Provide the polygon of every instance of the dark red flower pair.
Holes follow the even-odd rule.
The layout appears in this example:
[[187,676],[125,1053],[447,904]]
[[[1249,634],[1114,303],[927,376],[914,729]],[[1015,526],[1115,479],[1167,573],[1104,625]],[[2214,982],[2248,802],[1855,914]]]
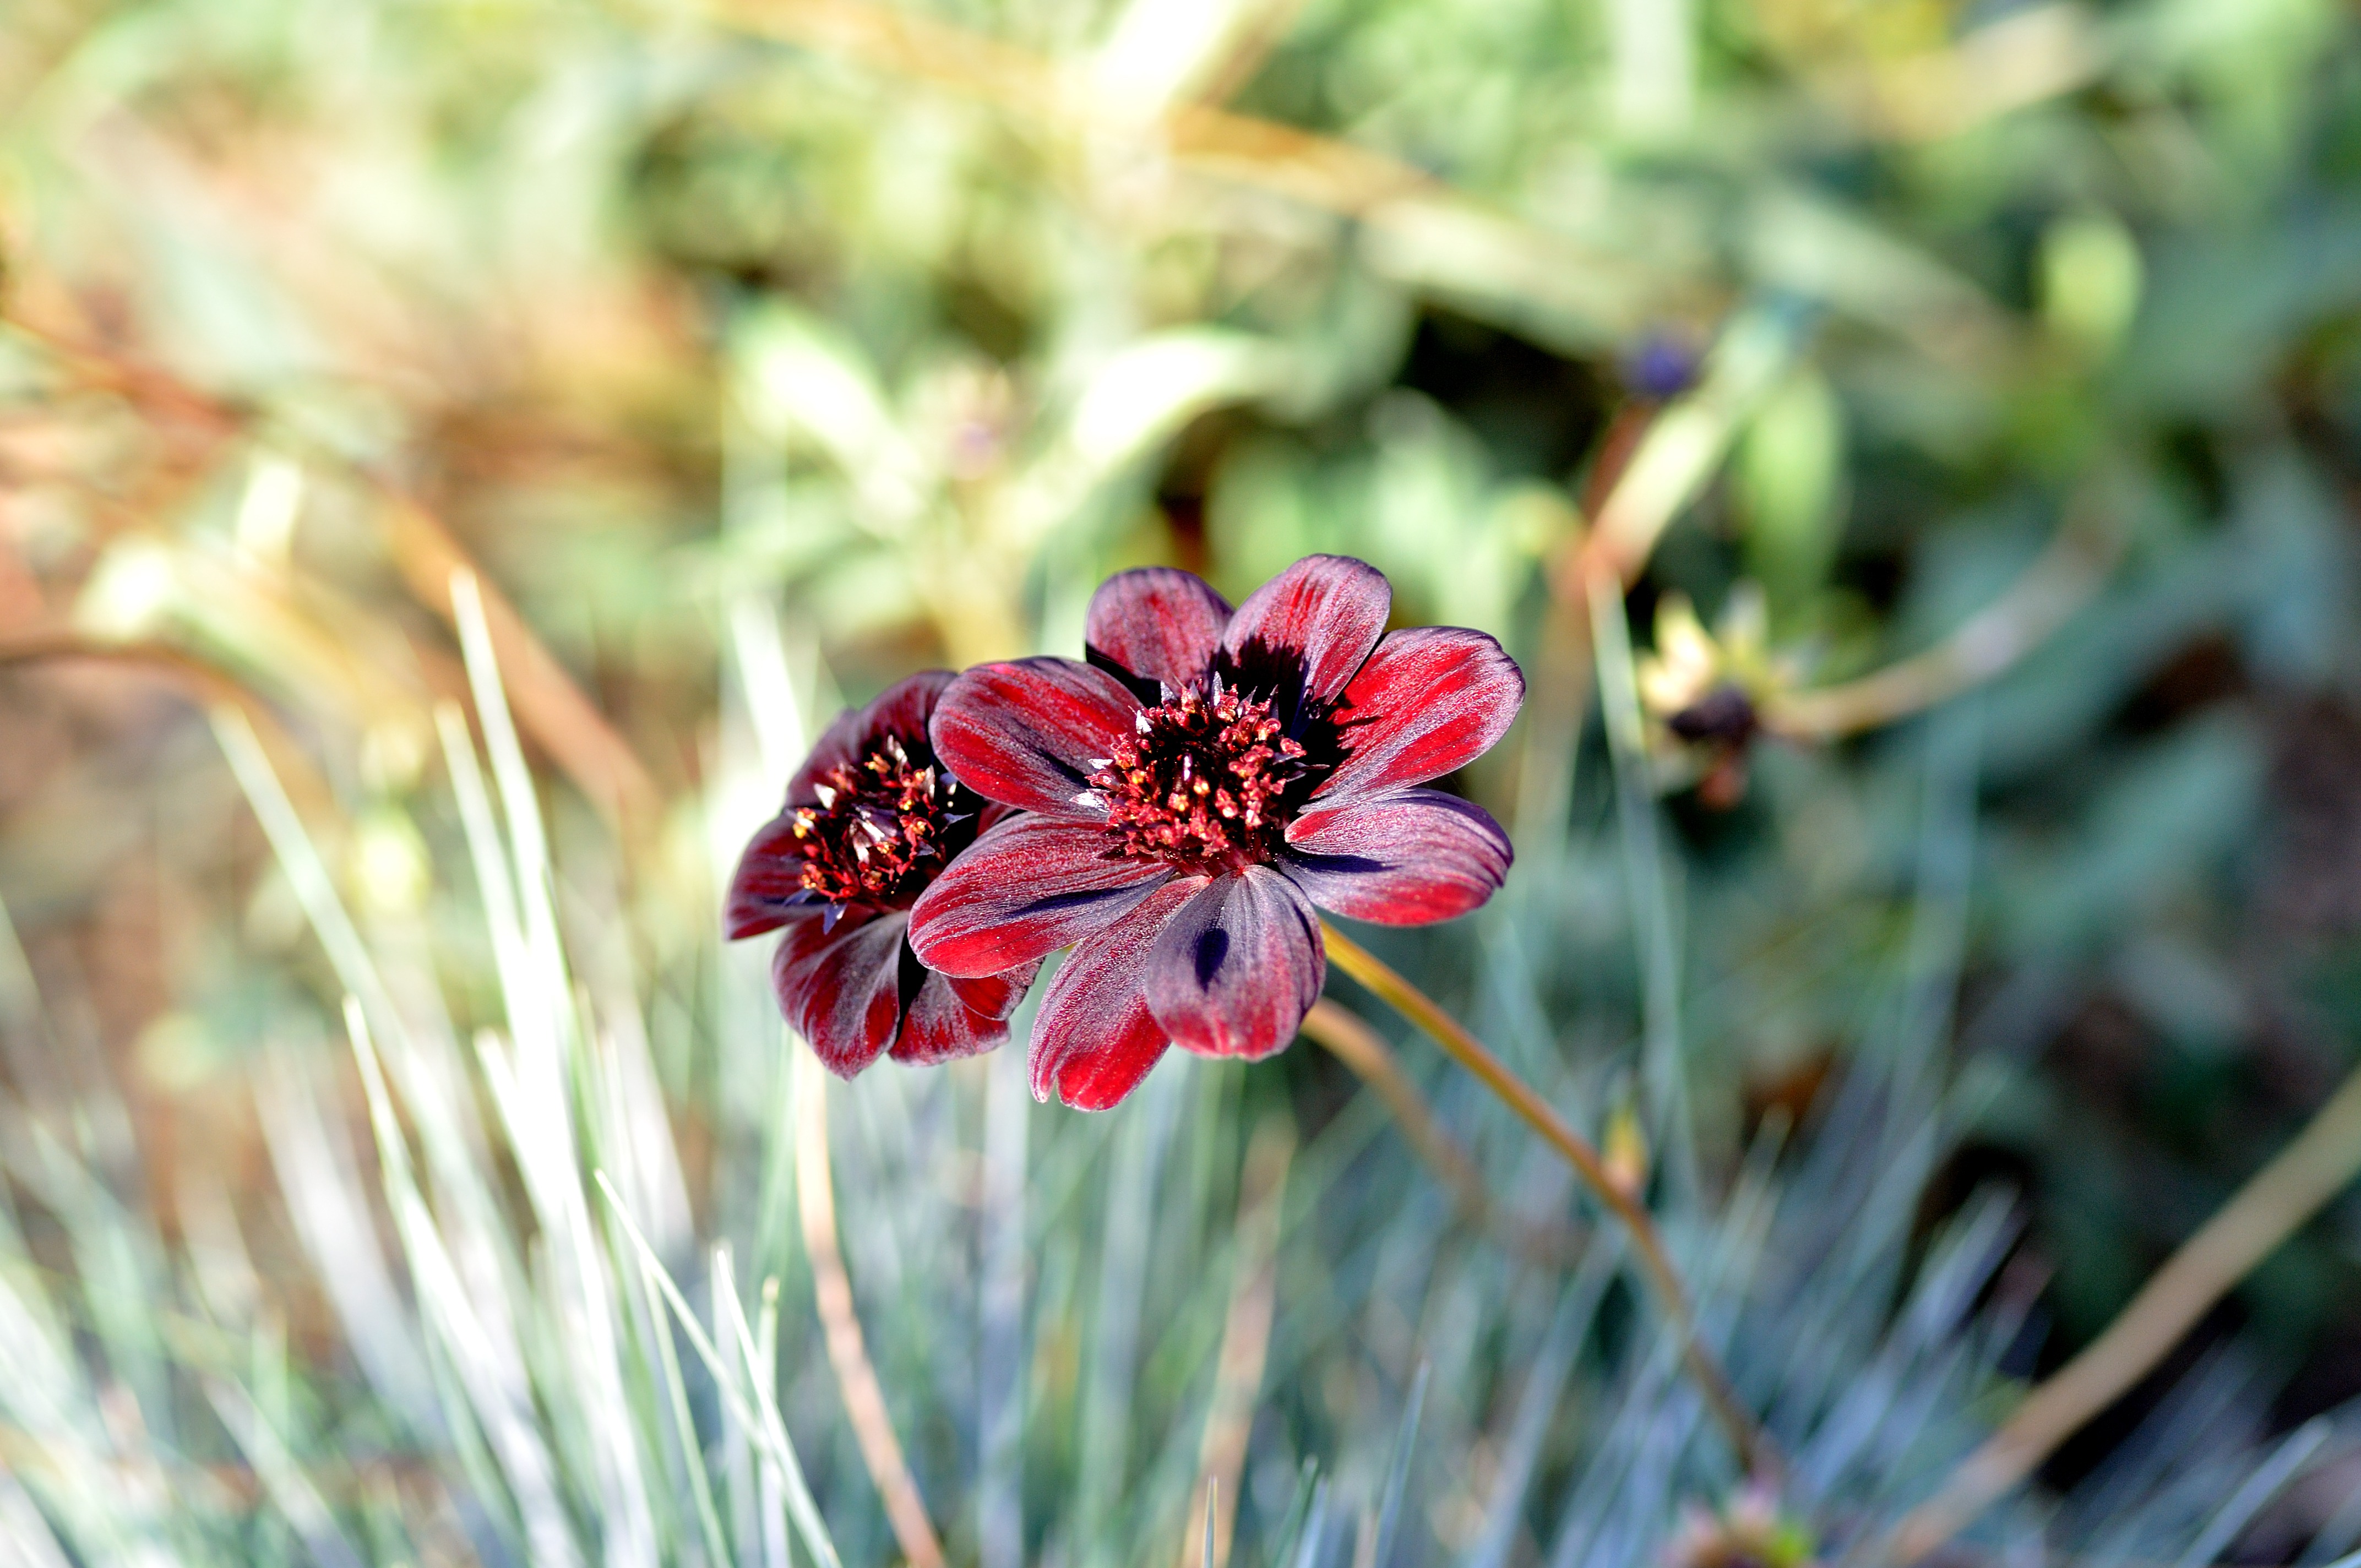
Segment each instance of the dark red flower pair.
[[1005,1040],[1007,1023],[1038,972],[1038,961],[958,980],[920,966],[906,940],[911,905],[932,879],[1006,810],[964,789],[937,764],[928,724],[952,674],[933,670],[901,680],[865,707],[839,715],[790,780],[783,811],[755,835],[741,856],[730,893],[724,925],[732,939],[785,927],[772,970],[780,1011],[832,1071],[850,1078],[884,1053],[912,1063],[930,1063],[989,1050]]
[[[1050,657],[981,666],[933,689],[928,750],[968,789],[1015,813],[957,817],[893,883],[892,927],[924,969],[904,993],[922,998],[932,985],[992,988],[973,1000],[995,1029],[1044,957],[1074,947],[1044,998],[1034,1031],[1030,1067],[1036,1095],[1096,1110],[1122,1100],[1172,1043],[1208,1055],[1261,1058],[1289,1044],[1325,979],[1316,905],[1355,918],[1404,926],[1444,919],[1477,907],[1499,887],[1511,858],[1506,836],[1479,807],[1419,785],[1469,762],[1499,739],[1521,702],[1521,675],[1490,636],[1440,627],[1384,633],[1391,596],[1383,576],[1359,561],[1322,555],[1299,562],[1235,610],[1191,574],[1152,567],[1103,584],[1088,611],[1088,664]],[[821,895],[790,789],[790,810],[751,847],[733,892],[733,934],[752,931],[735,913],[778,856],[799,856],[796,886]],[[831,1026],[851,1014],[817,980],[794,992],[783,948],[780,997],[788,1016]],[[804,1025],[825,1058],[844,1072],[873,1058],[824,1045]],[[840,907],[866,910],[865,893],[847,887]],[[972,1027],[972,1050],[998,1043]]]

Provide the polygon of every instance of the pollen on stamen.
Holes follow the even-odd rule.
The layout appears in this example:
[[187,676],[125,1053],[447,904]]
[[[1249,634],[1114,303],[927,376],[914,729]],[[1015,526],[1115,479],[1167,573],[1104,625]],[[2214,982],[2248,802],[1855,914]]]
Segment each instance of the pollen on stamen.
[[915,765],[907,746],[889,735],[856,762],[839,763],[811,785],[818,806],[798,807],[793,821],[794,849],[803,861],[799,879],[805,893],[829,905],[830,916],[849,905],[897,906],[911,901],[947,860],[947,829],[974,821],[976,802],[932,764]]
[[1136,738],[1124,738],[1088,779],[1093,788],[1077,802],[1104,806],[1115,853],[1165,861],[1192,870],[1227,869],[1269,859],[1279,847],[1279,834],[1324,771],[1310,763],[1303,743],[1288,735],[1271,700],[1246,697],[1235,687],[1215,686],[1213,690],[1186,689],[1135,717]]

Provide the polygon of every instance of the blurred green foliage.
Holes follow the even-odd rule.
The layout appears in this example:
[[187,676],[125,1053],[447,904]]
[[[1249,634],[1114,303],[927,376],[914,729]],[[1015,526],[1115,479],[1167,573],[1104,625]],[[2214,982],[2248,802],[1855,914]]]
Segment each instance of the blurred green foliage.
[[[1999,1294],[2040,1281],[2032,1327],[1990,1362],[2013,1376],[2056,1365],[2279,1144],[2353,1061],[2361,1027],[2361,21],[2337,0],[11,0],[0,10],[0,894],[27,961],[8,1000],[11,1285],[50,1282],[56,1340],[141,1369],[131,1408],[157,1428],[184,1363],[256,1402],[312,1461],[386,1455],[393,1477],[335,1502],[386,1559],[507,1540],[515,1482],[355,1343],[289,1171],[370,1164],[338,1005],[351,984],[197,708],[240,693],[377,960],[406,979],[384,1005],[455,1043],[523,1027],[486,938],[435,704],[467,697],[449,568],[473,561],[496,592],[493,630],[545,806],[586,1040],[622,1029],[643,1053],[679,1184],[667,1266],[710,1288],[692,1237],[732,1240],[752,1282],[779,1274],[786,1408],[849,1559],[884,1555],[801,1301],[781,1195],[784,1083],[754,954],[716,954],[716,869],[772,805],[792,736],[910,668],[1076,645],[1089,590],[1121,565],[1172,560],[1238,595],[1306,551],[1364,556],[1391,576],[1403,619],[1500,634],[1534,678],[1510,748],[1465,781],[1520,837],[1517,880],[1467,927],[1389,948],[1587,1126],[1642,1106],[1700,1257],[1766,1127],[1822,1135],[1826,1085],[1897,1084],[1880,1152],[1931,1117],[1879,1246],[1927,1248],[1987,1182],[2021,1193],[2030,1219]],[[1406,1387],[1425,1355],[1444,1469],[1417,1481],[1422,1546],[1601,1553],[1624,1538],[1554,1520],[1605,1430],[1544,1427],[1512,1492],[1488,1491],[1558,1312],[1590,1370],[1626,1343],[1458,1227],[1333,1061],[1296,1051],[1254,1073],[1167,1068],[1173,1083],[1107,1123],[1034,1117],[1020,1325],[971,1301],[993,1083],[889,1070],[839,1093],[859,1172],[972,1192],[905,1219],[842,1178],[851,1267],[921,1479],[946,1506],[1010,1494],[962,1380],[972,1332],[1023,1347],[1024,1551],[1100,1563],[1175,1541],[1219,1333],[1248,1113],[1286,1115],[1302,1136],[1246,1534],[1275,1546],[1301,1455],[1373,1508]],[[1970,629],[1966,647],[2041,623],[1967,692],[1866,734],[1682,739],[1597,638],[1568,565],[1601,537],[1631,543],[1628,628],[1645,659],[1697,606],[1697,670],[1739,680],[1766,717]],[[2283,1251],[2208,1329],[2258,1358],[2253,1396],[2290,1429],[2361,1391],[2361,1209],[2340,1207]],[[1504,1123],[1420,1066],[1500,1190],[1537,1212],[1565,1205]],[[94,1376],[90,1453],[143,1453]],[[482,1488],[423,1502],[400,1466],[456,1465]],[[1009,1564],[980,1503],[954,1553]],[[529,1223],[503,1288],[535,1301]],[[2069,1453],[2054,1480],[2095,1463],[2128,1417]]]

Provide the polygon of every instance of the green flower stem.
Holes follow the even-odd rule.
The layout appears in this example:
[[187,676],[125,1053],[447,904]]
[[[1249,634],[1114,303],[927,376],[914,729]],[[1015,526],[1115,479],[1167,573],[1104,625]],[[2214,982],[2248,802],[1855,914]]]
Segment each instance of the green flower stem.
[[1774,1443],[1739,1400],[1725,1370],[1699,1336],[1688,1298],[1649,1212],[1609,1172],[1598,1150],[1564,1120],[1547,1102],[1436,1003],[1379,959],[1323,920],[1323,928],[1328,956],[1334,964],[1429,1035],[1566,1160],[1598,1200],[1626,1225],[1643,1272],[1680,1335],[1683,1361],[1748,1472],[1759,1475],[1774,1475],[1781,1465]]

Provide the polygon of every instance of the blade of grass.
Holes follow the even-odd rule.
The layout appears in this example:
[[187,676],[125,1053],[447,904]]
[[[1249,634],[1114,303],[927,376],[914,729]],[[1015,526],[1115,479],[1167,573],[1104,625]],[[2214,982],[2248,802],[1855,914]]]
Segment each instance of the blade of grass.
[[[788,1481],[790,1510],[811,1554],[828,1568],[842,1567],[804,1481],[801,1468],[769,1392],[756,1385],[752,1404],[740,1383],[630,1214],[620,1195],[602,1171],[593,1175],[638,1259],[711,1376],[725,1405]],[[759,1364],[754,1345],[732,1295],[717,1292],[717,1310],[738,1333],[738,1346],[749,1373]],[[717,1258],[726,1257],[726,1249],[717,1249]]]
[[1683,1043],[1680,1006],[1680,955],[1666,859],[1660,845],[1655,788],[1651,778],[1620,584],[1602,573],[1588,579],[1595,664],[1613,764],[1619,828],[1631,919],[1642,972],[1643,1031],[1642,1073],[1651,1125],[1675,1201],[1686,1201],[1699,1191],[1694,1139],[1694,1113]]
[[1650,1213],[1611,1176],[1597,1149],[1455,1018],[1393,970],[1323,920],[1322,927],[1328,955],[1334,964],[1419,1026],[1566,1159],[1596,1196],[1629,1229],[1645,1277],[1680,1336],[1683,1359],[1726,1432],[1742,1465],[1753,1471],[1775,1473],[1781,1464],[1775,1447],[1737,1398],[1719,1363],[1698,1337],[1689,1299]]
[[1416,1440],[1432,1370],[1431,1364],[1422,1360],[1415,1376],[1389,1457],[1384,1489],[1378,1503],[1370,1556],[1373,1568],[1391,1568],[1402,1505],[1407,1494],[1410,1473],[1416,1448]]
[[[1296,1147],[1292,1123],[1272,1115],[1259,1123],[1249,1144],[1241,1181],[1231,1294],[1215,1362],[1215,1375],[1198,1455],[1205,1523],[1206,1568],[1223,1568],[1230,1559],[1235,1509],[1248,1438],[1266,1365],[1276,1302],[1277,1252],[1287,1178]],[[1188,1568],[1185,1550],[1180,1568]]]
[[1914,1564],[1934,1553],[2039,1464],[2061,1442],[2116,1400],[2183,1338],[2198,1319],[2301,1225],[2361,1173],[2361,1070],[2355,1071],[2302,1131],[2175,1253],[2100,1337],[2030,1394],[1994,1434],[1959,1467],[1938,1493],[1896,1525],[1874,1548],[1873,1560]]
[[1431,1106],[1382,1037],[1363,1019],[1331,998],[1318,1000],[1301,1025],[1302,1034],[1335,1055],[1384,1101],[1411,1146],[1455,1199],[1470,1222],[1493,1232],[1521,1256],[1554,1266],[1565,1266],[1583,1252],[1587,1236],[1575,1227],[1526,1221],[1494,1204],[1472,1159],[1444,1129]]
[[797,1112],[796,1153],[798,1207],[804,1243],[812,1266],[816,1303],[847,1417],[903,1553],[913,1568],[942,1568],[944,1554],[907,1464],[866,1346],[839,1242],[829,1153],[826,1069],[811,1051],[798,1048],[793,1055]]

